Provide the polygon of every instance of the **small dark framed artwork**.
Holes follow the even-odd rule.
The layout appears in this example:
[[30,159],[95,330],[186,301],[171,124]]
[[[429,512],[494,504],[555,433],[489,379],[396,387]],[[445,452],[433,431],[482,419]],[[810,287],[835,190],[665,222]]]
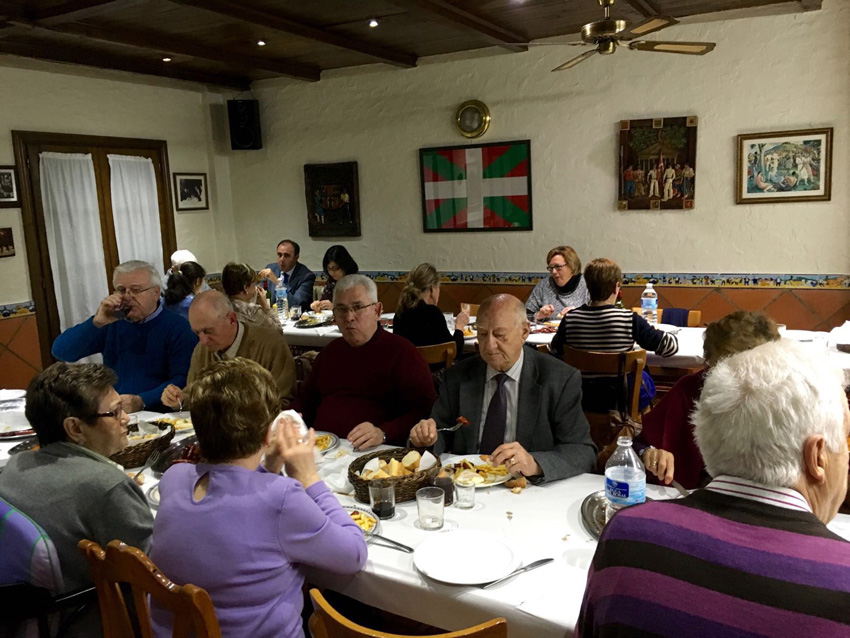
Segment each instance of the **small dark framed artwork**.
[[15,166],[0,166],[0,208],[18,208],[21,204],[16,170]]
[[357,161],[327,164],[304,164],[305,188],[309,235],[313,237],[335,237],[344,236],[357,237],[361,235],[359,190]]
[[173,173],[176,204],[176,211],[187,211],[209,210],[207,178],[207,174],[203,173]]
[[16,252],[13,238],[12,227],[0,228],[0,258],[15,256]]

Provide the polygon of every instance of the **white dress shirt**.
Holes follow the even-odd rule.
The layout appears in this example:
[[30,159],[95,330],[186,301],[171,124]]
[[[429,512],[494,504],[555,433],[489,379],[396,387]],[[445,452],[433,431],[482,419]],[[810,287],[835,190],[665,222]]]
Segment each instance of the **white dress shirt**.
[[[508,377],[504,384],[507,406],[507,412],[504,443],[516,441],[516,434],[520,377],[525,354],[521,350],[519,358],[512,367],[505,371]],[[482,408],[478,438],[478,445],[480,445],[487,414],[490,402],[499,384],[494,378],[501,373],[488,365],[486,370],[484,396]]]

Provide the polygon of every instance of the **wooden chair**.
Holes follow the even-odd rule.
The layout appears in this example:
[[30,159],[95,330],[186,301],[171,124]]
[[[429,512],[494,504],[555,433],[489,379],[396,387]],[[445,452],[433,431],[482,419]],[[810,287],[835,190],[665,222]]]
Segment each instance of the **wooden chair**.
[[[314,612],[309,619],[309,629],[313,638],[412,638],[412,637],[372,630],[352,622],[337,612],[327,601],[318,589],[310,589],[310,595],[314,605]],[[478,625],[454,632],[435,634],[431,634],[421,638],[507,638],[507,621],[503,618],[496,618]]]
[[428,346],[420,346],[416,348],[420,354],[429,365],[442,364],[447,368],[451,366],[457,355],[457,349],[455,341],[442,343]]
[[461,311],[466,312],[471,316],[477,316],[480,304],[473,304],[464,302],[460,304]]
[[143,552],[118,540],[110,541],[105,551],[95,542],[83,539],[78,543],[78,547],[88,561],[98,595],[102,619],[104,638],[124,638],[134,635],[129,613],[119,584],[127,583],[130,587],[142,637],[149,638],[153,636],[148,598],[148,593],[174,615],[173,637],[221,638],[221,633],[212,602],[207,591],[191,584],[179,586],[169,580]]
[[[701,311],[697,310],[689,310],[687,318],[687,327],[698,327],[701,323]],[[657,319],[659,323],[670,323],[664,321],[664,309],[659,307]],[[640,307],[633,307],[632,311],[640,315],[642,311]]]

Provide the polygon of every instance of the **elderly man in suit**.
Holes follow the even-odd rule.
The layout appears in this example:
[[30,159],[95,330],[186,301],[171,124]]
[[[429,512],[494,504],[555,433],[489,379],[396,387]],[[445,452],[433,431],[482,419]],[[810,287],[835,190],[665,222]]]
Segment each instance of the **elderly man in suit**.
[[[430,418],[419,422],[411,431],[411,442],[418,447],[434,446],[435,453],[449,451],[459,454],[490,454],[493,465],[505,464],[513,475],[525,475],[534,482],[552,481],[591,471],[595,462],[597,450],[591,439],[588,424],[581,407],[581,376],[579,372],[558,359],[522,346],[530,331],[523,303],[511,295],[496,295],[485,300],[480,306],[477,321],[480,356],[468,359],[448,369]],[[470,423],[453,433],[438,433],[436,429],[453,426],[459,417],[465,417]]]
[[281,277],[284,281],[289,299],[290,307],[301,307],[303,311],[309,311],[313,298],[313,288],[316,276],[309,268],[299,262],[300,252],[300,246],[292,240],[284,239],[277,245],[277,262],[269,264],[259,272],[259,276],[270,281],[272,285],[271,302],[276,303],[276,295],[274,289]]

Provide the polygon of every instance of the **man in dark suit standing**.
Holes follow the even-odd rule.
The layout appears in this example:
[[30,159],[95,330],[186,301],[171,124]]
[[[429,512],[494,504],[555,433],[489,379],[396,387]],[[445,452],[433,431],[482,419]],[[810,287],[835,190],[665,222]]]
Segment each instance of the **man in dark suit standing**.
[[308,311],[313,300],[313,288],[316,277],[312,271],[298,261],[300,254],[300,246],[292,240],[284,239],[277,245],[277,262],[269,264],[259,272],[260,277],[269,280],[272,285],[271,303],[276,303],[276,297],[274,289],[279,279],[283,277],[288,294],[290,307],[300,306],[303,311]]
[[[523,303],[511,295],[496,295],[485,300],[478,309],[477,324],[480,355],[466,360],[448,369],[430,419],[420,421],[411,431],[411,442],[418,447],[434,447],[435,454],[450,451],[457,454],[490,454],[493,465],[505,464],[513,475],[524,475],[534,482],[552,481],[591,471],[595,463],[597,450],[590,436],[588,423],[581,408],[581,376],[579,372],[558,359],[523,346],[530,330]],[[460,416],[466,418],[470,423],[453,433],[438,433],[437,428],[452,427]]]

